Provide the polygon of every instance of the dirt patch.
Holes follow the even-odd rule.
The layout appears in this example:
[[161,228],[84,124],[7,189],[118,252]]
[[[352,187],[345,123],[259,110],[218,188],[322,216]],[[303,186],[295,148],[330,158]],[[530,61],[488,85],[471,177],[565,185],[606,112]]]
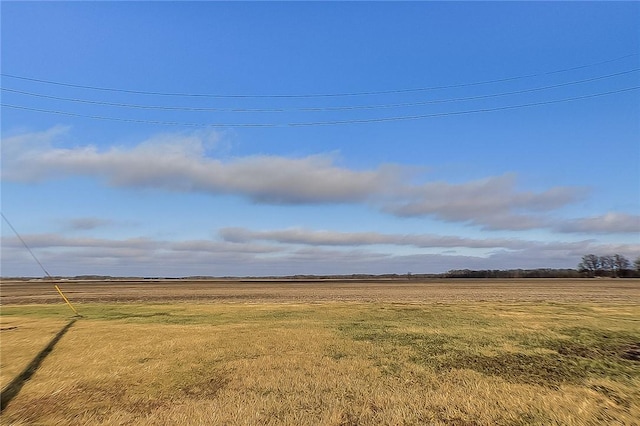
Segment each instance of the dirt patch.
[[443,362],[439,362],[439,368],[444,369],[467,368],[486,375],[496,376],[513,383],[524,383],[555,387],[564,383],[578,384],[586,377],[588,373],[585,367],[568,358],[557,358],[549,356],[517,353],[506,353],[493,356],[470,355],[460,353]]
[[210,399],[216,396],[219,392],[222,389],[226,386],[229,380],[225,375],[215,374],[213,376],[205,377],[198,381],[187,384],[179,388],[183,394],[190,398],[197,399]]
[[638,344],[631,345],[623,350],[621,356],[623,358],[629,360],[640,362],[640,343],[636,343]]

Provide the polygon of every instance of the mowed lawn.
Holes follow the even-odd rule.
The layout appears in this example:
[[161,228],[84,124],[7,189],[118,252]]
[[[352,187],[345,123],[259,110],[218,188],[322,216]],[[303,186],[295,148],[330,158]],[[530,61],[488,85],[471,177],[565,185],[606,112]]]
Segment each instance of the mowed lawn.
[[[0,416],[3,425],[174,425],[179,424],[282,425],[518,425],[541,424],[584,425],[640,425],[640,362],[632,359],[640,343],[640,306],[636,300],[628,303],[474,302],[432,303],[367,303],[334,301],[318,303],[82,303],[77,306],[84,317],[75,322]],[[69,309],[62,304],[2,306],[1,320],[1,383],[4,388],[70,320]]]

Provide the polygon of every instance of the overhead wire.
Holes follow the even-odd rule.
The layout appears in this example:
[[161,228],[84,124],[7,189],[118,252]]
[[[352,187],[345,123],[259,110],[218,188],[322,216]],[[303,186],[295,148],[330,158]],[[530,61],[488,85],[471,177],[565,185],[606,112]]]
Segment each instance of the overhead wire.
[[205,93],[179,93],[135,90],[119,88],[84,85],[29,77],[6,73],[0,73],[1,76],[21,80],[53,85],[83,89],[133,94],[163,96],[186,97],[231,98],[318,98],[362,96],[419,92],[446,89],[467,87],[512,81],[536,77],[545,76],[588,68],[618,61],[639,55],[637,53],[632,53],[620,57],[598,62],[556,70],[497,79],[455,84],[425,87],[371,91],[336,93],[281,94],[227,94]]
[[[407,102],[330,106],[279,107],[275,108],[253,108],[155,105],[60,96],[8,87],[1,87],[3,92],[43,99],[109,107],[186,112],[279,113],[289,111],[304,112],[373,110],[423,106],[437,104],[481,100],[536,92],[609,79],[638,72],[640,68],[636,67],[622,71],[548,85],[494,93],[458,97],[431,99]],[[118,117],[102,114],[79,113],[63,109],[35,107],[9,102],[0,104],[5,108],[101,120],[162,125],[198,127],[285,127],[318,126],[413,120],[424,118],[481,113],[553,104],[609,95],[637,90],[640,86],[634,86],[615,90],[603,91],[577,96],[510,105],[419,114],[394,115],[383,117],[340,119],[342,120],[316,120],[281,122],[242,122],[238,123],[212,122],[205,123]],[[639,55],[634,53],[609,60],[547,72],[507,78],[414,89],[397,89],[393,90],[345,93],[275,95],[224,95],[195,93],[189,94],[180,94],[164,92],[147,92],[143,91],[100,87],[58,82],[6,74],[0,74],[6,77],[70,87],[97,90],[105,90],[130,94],[156,94],[168,96],[193,96],[229,98],[233,97],[252,98],[310,98],[417,92],[437,89],[467,87],[476,85],[508,81],[567,72],[613,62]]]
[[17,237],[22,244],[27,250],[40,267],[44,272],[47,277],[52,278],[48,271],[47,271],[31,249],[25,241],[2,212],[0,214],[4,220]]
[[437,117],[491,112],[547,105],[580,100],[639,90],[640,86],[634,86],[621,89],[566,98],[522,104],[470,110],[454,111],[438,113],[372,118],[368,119],[358,119],[308,122],[273,123],[190,123],[134,119],[80,114],[71,112],[27,107],[18,105],[1,103],[1,107],[37,112],[69,116],[101,120],[163,125],[193,127],[226,127],[230,128],[249,127],[292,127],[338,125],[413,120]]
[[306,112],[385,109],[404,107],[409,107],[474,100],[487,99],[541,91],[602,80],[638,72],[640,68],[635,68],[628,70],[589,78],[550,85],[519,90],[464,97],[437,99],[415,102],[384,104],[360,105],[325,107],[272,108],[229,108],[147,105],[101,101],[77,98],[71,98],[24,91],[5,87],[1,87],[2,91],[28,96],[61,101],[113,107],[139,109],[197,112],[226,112],[249,113],[277,113],[291,111],[302,111]]
[[[22,244],[27,250],[40,267],[44,272],[47,277],[51,280],[54,279],[44,267],[40,261],[36,256],[29,246],[13,226],[4,213],[0,212],[0,214],[4,220],[6,222]],[[59,286],[54,284],[54,287],[65,302],[69,307],[78,317],[82,317],[68,299],[59,287]]]

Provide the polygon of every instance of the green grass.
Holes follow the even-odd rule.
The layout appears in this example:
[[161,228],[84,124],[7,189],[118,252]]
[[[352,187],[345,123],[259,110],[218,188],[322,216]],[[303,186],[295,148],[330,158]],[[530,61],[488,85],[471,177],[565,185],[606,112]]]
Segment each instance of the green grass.
[[[430,368],[437,372],[459,368],[467,368],[483,374],[497,376],[510,382],[555,386],[564,383],[583,384],[589,378],[615,377],[621,380],[638,375],[638,363],[623,358],[625,350],[640,341],[640,329],[635,328],[633,319],[629,318],[628,324],[618,320],[615,325],[603,318],[602,324],[589,327],[569,326],[573,321],[562,321],[558,323],[554,317],[547,318],[548,325],[544,330],[528,331],[522,330],[523,324],[515,324],[520,331],[513,332],[515,322],[491,314],[448,307],[431,308],[418,308],[382,310],[370,313],[368,317],[349,322],[338,327],[340,331],[354,340],[371,342],[386,348],[406,347],[412,351],[410,361]],[[573,313],[581,310],[568,306],[558,312],[568,310]],[[588,308],[582,307],[584,312],[591,312]],[[621,330],[617,328],[626,325],[626,329]]]

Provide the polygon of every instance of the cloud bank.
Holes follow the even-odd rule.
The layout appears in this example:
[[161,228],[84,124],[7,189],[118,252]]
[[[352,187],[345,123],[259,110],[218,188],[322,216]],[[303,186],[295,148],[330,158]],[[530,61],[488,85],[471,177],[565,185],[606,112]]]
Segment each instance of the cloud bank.
[[[412,235],[371,233],[350,233],[296,229],[257,231],[241,228],[223,228],[219,233],[222,239],[172,241],[145,237],[121,239],[70,237],[57,234],[31,234],[22,236],[52,275],[102,274],[109,275],[181,276],[192,275],[237,276],[260,275],[380,273],[433,272],[445,272],[451,269],[501,269],[517,267],[524,268],[575,268],[582,254],[591,253],[605,254],[619,253],[633,260],[640,255],[640,245],[599,243],[592,240],[573,242],[544,242],[531,240],[505,239],[476,240],[445,235]],[[2,240],[3,275],[43,275],[16,236]],[[390,245],[417,248],[416,253],[397,255],[383,246]],[[424,248],[456,248],[456,252],[448,254],[420,252]],[[481,249],[478,255],[462,254],[465,248]]]
[[385,245],[407,246],[421,248],[494,248],[521,249],[530,247],[530,242],[514,239],[473,239],[454,236],[444,236],[429,234],[386,234],[374,232],[363,232],[355,233],[328,231],[318,231],[296,228],[267,231],[255,231],[237,227],[221,228],[219,234],[225,241],[236,242],[266,241],[287,244],[297,244],[315,246],[352,246]]
[[201,133],[160,135],[129,147],[115,146],[102,150],[91,144],[72,147],[55,147],[56,142],[63,141],[69,129],[58,127],[43,132],[27,133],[3,139],[3,157],[2,180],[29,183],[74,176],[96,178],[113,187],[132,188],[150,188],[163,191],[207,193],[213,195],[230,194],[245,198],[254,203],[285,205],[361,204],[398,217],[429,217],[444,221],[465,223],[490,230],[523,230],[555,226],[564,232],[575,232],[594,224],[597,233],[612,229],[616,232],[629,232],[638,228],[625,225],[630,219],[625,217],[578,219],[571,223],[556,225],[548,217],[548,213],[584,198],[585,190],[579,187],[554,187],[538,192],[520,190],[517,186],[517,176],[512,173],[455,184],[441,181],[414,184],[415,170],[398,165],[386,164],[367,170],[356,170],[341,166],[333,155],[320,154],[294,158],[270,155],[258,155],[226,159],[214,158],[206,151],[213,137]]
[[565,222],[556,227],[557,231],[568,233],[597,233],[601,234],[618,233],[635,233],[640,234],[640,215],[634,215],[622,213],[610,212],[605,215],[571,220]]
[[3,141],[10,149],[6,152],[2,176],[3,180],[25,182],[33,182],[69,176],[84,176],[100,178],[112,186],[123,187],[153,188],[181,192],[203,192],[213,194],[235,194],[246,197],[257,203],[280,204],[312,204],[361,202],[377,194],[387,193],[400,184],[397,169],[391,166],[383,166],[375,170],[355,171],[336,166],[332,157],[328,155],[316,155],[299,158],[290,158],[266,155],[237,158],[225,162],[218,159],[207,157],[205,146],[199,137],[178,135],[153,138],[131,148],[115,147],[102,151],[91,145],[74,148],[55,148],[49,143],[33,144],[58,136],[59,130],[35,134],[32,142],[24,135]]

